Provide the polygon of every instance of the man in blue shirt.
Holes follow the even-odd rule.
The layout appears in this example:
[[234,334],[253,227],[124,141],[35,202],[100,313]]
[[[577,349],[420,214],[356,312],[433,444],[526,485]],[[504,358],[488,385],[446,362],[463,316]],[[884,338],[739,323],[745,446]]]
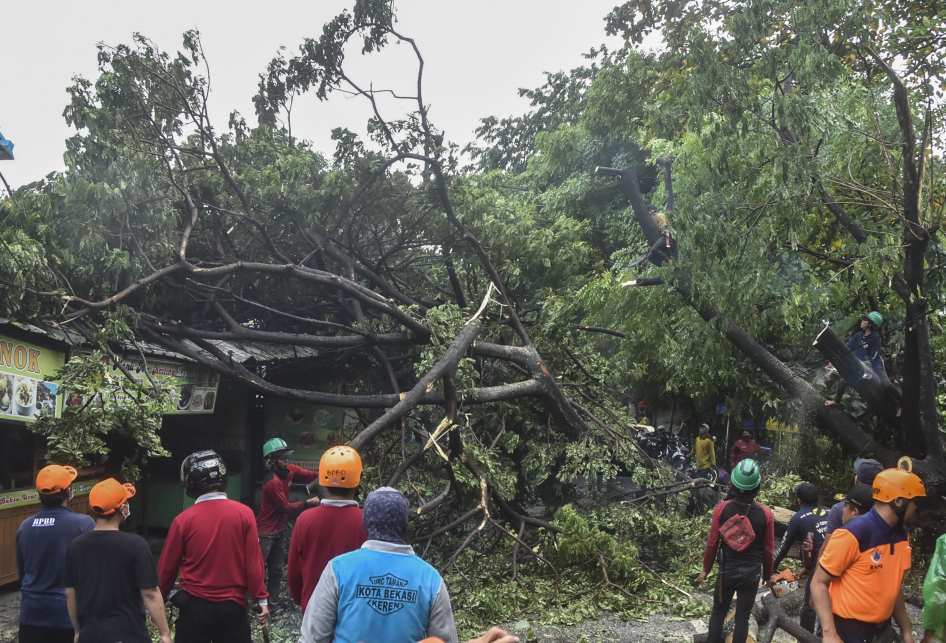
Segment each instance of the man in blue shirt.
[[[816,556],[824,542],[827,529],[828,508],[819,505],[819,492],[815,485],[808,483],[803,483],[796,486],[794,490],[800,508],[789,521],[784,537],[776,553],[773,570],[777,572],[779,564],[788,553],[795,541],[804,541],[809,533],[813,535],[813,555]],[[806,583],[805,596],[800,615],[800,625],[809,632],[814,632],[816,615],[810,604],[810,588]]]
[[[885,468],[877,460],[871,459],[857,459],[854,463],[855,476],[854,481],[855,485],[861,484],[872,486],[875,478]],[[827,523],[827,534],[829,535],[838,528],[843,525],[843,513],[847,500],[843,500],[833,505],[829,512]],[[866,511],[860,513],[866,513],[871,507],[867,507]]]
[[86,515],[77,515],[67,506],[73,495],[72,483],[78,474],[74,468],[50,464],[37,474],[36,484],[41,505],[39,513],[29,517],[21,524],[16,535],[16,552],[18,573],[21,581],[21,602],[19,622],[19,643],[73,643],[75,633],[68,614],[62,580],[65,552],[71,542],[77,537],[94,529],[94,520]]

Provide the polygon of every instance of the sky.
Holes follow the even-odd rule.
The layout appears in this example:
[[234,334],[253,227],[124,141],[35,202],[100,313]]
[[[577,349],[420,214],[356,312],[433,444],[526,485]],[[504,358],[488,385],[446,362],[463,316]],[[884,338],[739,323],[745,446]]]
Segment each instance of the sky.
[[[252,101],[260,74],[282,46],[290,56],[307,37],[319,38],[323,25],[354,2],[334,0],[270,0],[265,3],[236,0],[164,0],[160,3],[101,0],[30,2],[26,0],[9,0],[0,5],[0,66],[0,132],[15,144],[14,160],[0,163],[0,171],[14,189],[63,168],[64,140],[74,133],[61,116],[68,100],[66,90],[75,75],[97,78],[97,44],[130,43],[133,32],[141,32],[165,51],[178,52],[184,30],[198,29],[209,64],[211,81],[210,116],[218,130],[226,127],[230,112],[238,110],[250,126],[256,123]],[[464,145],[473,140],[481,117],[518,115],[528,110],[528,100],[518,96],[518,87],[533,88],[542,85],[545,71],[569,70],[585,63],[581,54],[602,44],[619,49],[622,40],[604,33],[604,19],[617,0],[394,0],[398,32],[415,40],[425,61],[424,95],[432,122],[445,133],[446,141]],[[366,101],[337,95],[325,104],[306,96],[293,106],[292,127],[294,136],[309,140],[329,157],[334,149],[329,133],[338,126],[362,133],[369,113]],[[390,45],[380,53],[362,57],[359,47],[347,49],[352,76],[362,85],[411,95],[416,79],[416,62],[407,44]],[[388,102],[386,116],[397,117],[396,106]]]

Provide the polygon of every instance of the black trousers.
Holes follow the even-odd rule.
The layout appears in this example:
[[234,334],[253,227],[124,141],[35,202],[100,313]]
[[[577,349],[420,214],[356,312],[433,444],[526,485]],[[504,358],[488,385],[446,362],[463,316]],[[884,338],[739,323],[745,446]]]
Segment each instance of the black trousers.
[[189,596],[185,606],[180,609],[175,631],[175,643],[251,643],[251,631],[247,608],[233,601],[212,602],[193,596]]
[[18,639],[19,643],[73,643],[74,639],[74,632],[73,628],[61,628],[31,625],[20,623],[19,628]]
[[811,573],[805,588],[803,604],[801,608],[799,622],[802,627],[809,632],[814,633],[815,624],[817,616],[811,604],[810,581]]
[[262,555],[267,571],[267,584],[266,588],[269,595],[268,603],[271,610],[279,605],[280,588],[286,565],[286,549],[287,531],[272,535],[261,535],[259,539]]
[[759,567],[748,566],[739,568],[722,570],[717,580],[711,617],[709,623],[707,643],[723,643],[723,630],[726,616],[729,611],[734,595],[736,596],[736,611],[734,619],[734,629],[732,643],[746,643],[748,635],[748,624],[757,591],[760,585],[761,571]]

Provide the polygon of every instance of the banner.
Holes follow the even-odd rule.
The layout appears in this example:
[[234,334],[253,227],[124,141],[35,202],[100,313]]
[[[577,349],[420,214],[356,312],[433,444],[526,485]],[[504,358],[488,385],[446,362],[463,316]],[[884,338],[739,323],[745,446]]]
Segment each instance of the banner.
[[316,469],[323,452],[331,446],[345,443],[341,430],[346,424],[359,421],[353,410],[340,407],[325,406],[266,397],[266,439],[278,437],[286,441],[288,447],[295,451],[290,461],[295,464],[311,469]]
[[[25,490],[15,491],[4,493],[0,493],[0,510],[39,503],[39,493],[35,488]],[[88,481],[73,482],[74,497],[88,494],[92,488],[100,480],[88,480]]]
[[795,433],[799,433],[800,429],[799,424],[791,424],[783,423],[774,418],[770,418],[765,425],[766,430],[776,432]]
[[23,422],[45,416],[61,417],[62,402],[57,384],[47,381],[63,366],[65,359],[64,353],[17,340],[0,335],[0,419],[19,421]]
[[[164,415],[175,414],[210,413],[214,411],[218,394],[219,374],[189,363],[181,363],[147,360],[147,371],[156,382],[172,387],[171,395],[163,411]],[[121,357],[118,361],[133,375],[134,381],[148,383],[144,364],[138,357]],[[103,356],[102,361],[108,364],[108,375],[117,382],[128,380],[117,363],[113,362],[109,356]],[[84,403],[83,399],[76,394],[69,394],[65,402],[67,406],[80,405]],[[122,393],[116,392],[107,403],[122,405],[127,397]]]

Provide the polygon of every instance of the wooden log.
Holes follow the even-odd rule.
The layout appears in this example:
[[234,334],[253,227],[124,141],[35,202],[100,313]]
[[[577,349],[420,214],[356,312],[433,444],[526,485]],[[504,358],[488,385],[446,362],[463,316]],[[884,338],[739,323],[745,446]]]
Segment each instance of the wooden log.
[[823,356],[827,358],[848,384],[857,391],[871,410],[892,426],[899,426],[899,419],[896,414],[899,404],[890,395],[869,364],[858,359],[845,343],[830,327],[826,327],[816,338],[814,345]]

